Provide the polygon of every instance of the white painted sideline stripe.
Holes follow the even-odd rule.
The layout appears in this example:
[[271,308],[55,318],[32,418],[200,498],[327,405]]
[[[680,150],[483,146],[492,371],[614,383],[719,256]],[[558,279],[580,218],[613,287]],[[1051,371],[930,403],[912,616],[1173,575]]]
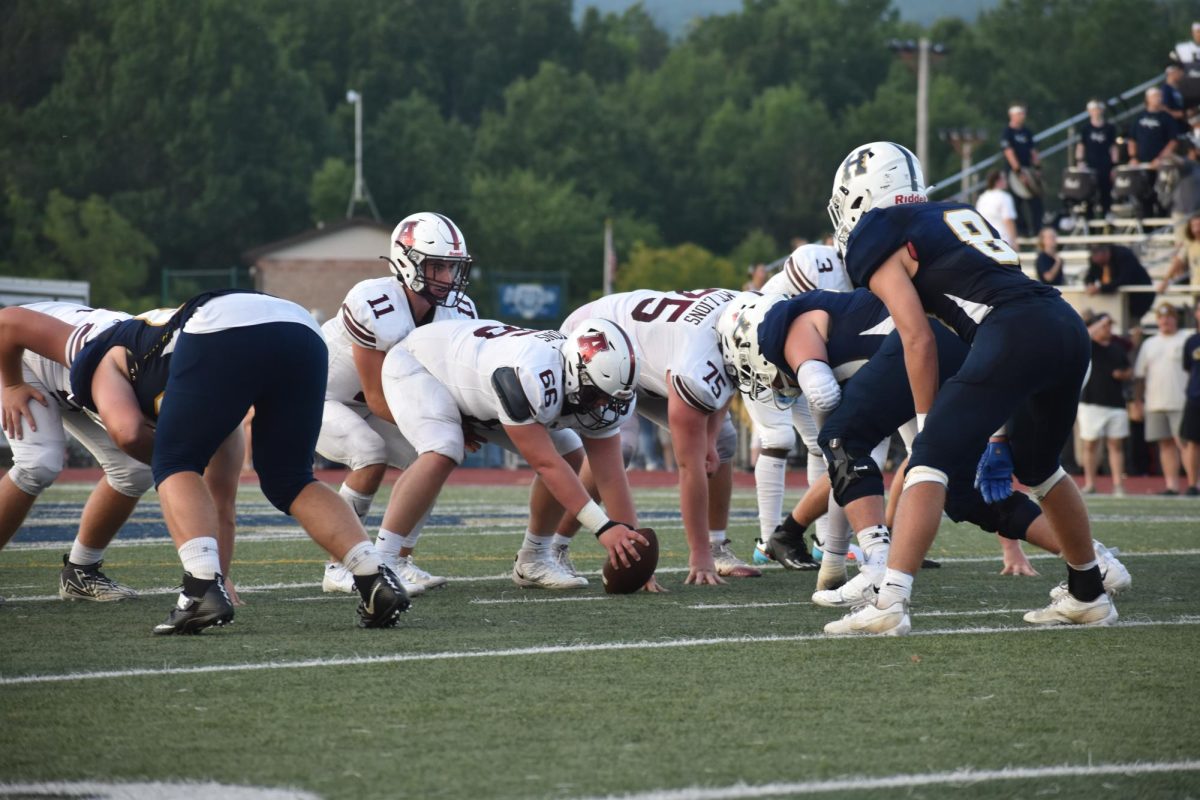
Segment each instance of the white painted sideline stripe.
[[573,602],[606,601],[613,599],[609,596],[585,595],[587,596],[576,596],[545,598],[529,598],[521,597],[513,598],[485,599],[477,598],[469,600],[469,604],[488,605],[517,604],[552,603]]
[[22,798],[42,796],[53,798],[73,797],[94,800],[160,800],[165,797],[174,800],[206,800],[217,797],[227,800],[320,800],[318,795],[297,789],[264,788],[228,785],[209,782],[139,782],[129,783],[89,781],[85,782],[6,783],[0,783],[0,797],[15,796]]
[[[386,664],[412,662],[614,651],[793,642],[822,642],[845,641],[846,637],[834,637],[823,634],[797,634],[799,635],[696,638],[572,644],[475,651],[448,651],[425,653],[403,653],[380,656],[363,656],[184,667],[171,667],[12,676],[0,676],[0,686],[67,682],[114,678],[185,675]],[[1088,629],[1075,626],[1037,627],[1032,626],[1016,627],[1005,626],[985,628],[958,628],[912,631],[911,636],[935,636],[987,634],[1071,632]],[[1200,616],[1185,617],[1170,620],[1117,622],[1112,628],[1122,628],[1200,625]]]
[[1086,777],[1199,771],[1199,760],[1168,762],[1133,762],[1127,763],[1066,765],[1042,767],[1008,767],[996,770],[961,769],[949,772],[900,775],[872,778],[846,778],[788,783],[777,783],[754,785],[738,784],[726,787],[693,787],[578,799],[583,800],[731,800],[853,791],[860,791],[940,785],[967,784],[1001,781],[1028,780],[1058,777]]
[[[809,601],[785,601],[781,602],[762,602],[698,604],[687,605],[686,608],[694,610],[733,610],[797,606],[821,607]],[[922,617],[959,617],[1004,615],[1020,613],[1022,614],[1033,609],[1014,609],[1006,607],[991,609],[964,611],[936,611],[924,610],[918,606],[913,605],[913,613]],[[837,611],[837,608],[831,608],[830,611]]]

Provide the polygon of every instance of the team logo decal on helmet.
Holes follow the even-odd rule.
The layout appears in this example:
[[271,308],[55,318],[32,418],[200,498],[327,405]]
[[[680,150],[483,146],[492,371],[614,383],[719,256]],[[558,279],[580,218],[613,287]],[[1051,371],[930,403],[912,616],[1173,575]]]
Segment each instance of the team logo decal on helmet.
[[928,202],[928,196],[921,164],[910,150],[891,142],[875,142],[857,148],[846,157],[837,170],[828,207],[829,216],[834,226],[834,237],[836,250],[843,258],[850,234],[868,210],[903,204]]
[[768,311],[777,304],[788,300],[784,295],[763,295],[757,292],[745,292],[727,304],[718,320],[717,329],[726,370],[741,392],[755,399],[772,397],[781,408],[794,404],[798,391],[762,353],[758,342],[758,330]]
[[564,410],[577,415],[585,428],[595,430],[612,425],[628,413],[634,399],[640,367],[632,341],[621,327],[609,320],[593,318],[582,321],[570,334],[562,346],[565,368],[564,381],[565,399]]
[[390,258],[385,257],[394,275],[408,287],[436,305],[457,306],[468,283],[472,262],[463,237],[456,224],[446,216],[431,212],[419,212],[403,219],[393,231]]

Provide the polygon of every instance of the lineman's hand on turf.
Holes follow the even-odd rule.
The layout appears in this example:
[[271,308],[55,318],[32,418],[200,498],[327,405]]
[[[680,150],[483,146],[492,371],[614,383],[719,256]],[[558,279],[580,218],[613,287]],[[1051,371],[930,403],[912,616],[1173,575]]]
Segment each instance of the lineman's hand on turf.
[[999,502],[1009,497],[1012,493],[1012,477],[1013,469],[1012,450],[1007,440],[991,440],[988,444],[979,462],[974,487],[978,489],[986,502],[990,504]]
[[1039,574],[1029,561],[1020,546],[1018,541],[1001,538],[1004,562],[1000,575],[1029,576],[1038,576]]
[[669,593],[667,589],[658,582],[656,576],[652,576],[641,590],[650,593]]
[[37,431],[36,422],[29,409],[29,400],[34,400],[44,406],[48,406],[47,401],[43,395],[27,383],[22,382],[11,386],[5,386],[0,393],[0,406],[3,410],[3,428],[6,435],[11,439],[19,440],[23,438],[22,416],[26,419],[30,430]]
[[628,568],[632,562],[641,561],[641,556],[636,548],[636,544],[649,545],[648,540],[638,532],[623,524],[617,524],[600,534],[597,538],[607,551],[610,563],[616,568]]
[[727,583],[718,575],[715,563],[710,554],[706,553],[698,557],[689,558],[689,573],[684,584],[707,585],[721,585]]

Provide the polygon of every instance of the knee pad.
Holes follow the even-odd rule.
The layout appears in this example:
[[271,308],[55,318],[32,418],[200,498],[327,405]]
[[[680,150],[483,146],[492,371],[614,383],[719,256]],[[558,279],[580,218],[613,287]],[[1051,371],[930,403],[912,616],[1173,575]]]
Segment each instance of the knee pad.
[[955,522],[968,522],[989,533],[996,533],[1005,538],[1016,540],[1025,540],[1029,526],[1042,514],[1040,507],[1024,492],[1015,492],[1003,501],[992,504],[986,503],[978,492],[967,484],[960,484],[956,479],[955,486],[960,487],[958,491],[952,489],[948,493],[944,510],[947,516]]
[[36,460],[32,463],[15,463],[7,474],[16,486],[23,492],[32,496],[38,496],[55,482],[62,469],[62,460],[59,456],[57,467],[50,463],[51,458],[44,458]]
[[1064,469],[1060,465],[1057,470],[1048,478],[1044,481],[1036,485],[1030,487],[1032,494],[1039,500],[1044,499],[1049,492],[1063,479],[1068,477]]
[[736,453],[737,443],[737,433],[728,414],[727,413],[718,435],[716,446],[720,463],[724,464],[732,461]]
[[149,466],[131,459],[127,463],[107,466],[105,477],[109,485],[117,492],[127,497],[138,498],[145,494],[154,484],[152,472]]
[[871,455],[861,455],[847,452],[843,447],[841,439],[831,439],[824,447],[834,498],[838,505],[843,507],[849,503],[862,497],[883,495],[882,473]]

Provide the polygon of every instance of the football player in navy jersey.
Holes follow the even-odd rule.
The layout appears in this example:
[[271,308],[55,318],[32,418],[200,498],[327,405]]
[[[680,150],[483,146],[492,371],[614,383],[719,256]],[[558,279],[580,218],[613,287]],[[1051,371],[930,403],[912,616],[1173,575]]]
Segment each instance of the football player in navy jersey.
[[[891,142],[876,142],[856,148],[842,163],[835,176],[829,210],[835,229],[835,245],[843,254],[851,281],[874,292],[886,305],[899,332],[920,432],[915,442],[896,517],[887,570],[875,601],[826,626],[827,633],[905,635],[911,628],[909,604],[913,579],[935,536],[945,504],[949,472],[962,457],[984,450],[979,470],[984,499],[998,502],[1012,493],[1006,467],[1033,491],[1059,541],[1068,567],[1067,589],[1046,608],[1029,612],[1025,621],[1035,624],[1109,624],[1118,614],[1105,591],[1082,497],[1059,463],[1059,454],[1072,432],[1079,395],[1090,361],[1090,341],[1081,319],[1054,289],[1031,280],[1021,271],[1018,256],[974,209],[960,203],[929,203],[920,162],[906,149]],[[936,342],[927,313],[948,324],[972,348],[959,372],[939,389]],[[989,435],[1006,427],[1012,443],[1000,437],[989,445]]]
[[297,518],[314,540],[352,570],[362,599],[357,609],[362,627],[392,627],[410,602],[397,577],[383,563],[349,504],[313,476],[312,463],[320,424],[327,374],[327,350],[318,326],[306,310],[288,301],[254,292],[222,291],[201,294],[176,309],[111,325],[80,349],[66,347],[74,328],[53,317],[23,308],[0,309],[0,371],[5,409],[18,412],[14,425],[27,424],[29,398],[36,396],[21,377],[21,354],[28,349],[69,368],[73,402],[98,415],[115,443],[128,454],[150,465],[166,523],[184,566],[183,589],[167,619],[153,629],[155,634],[188,634],[233,621],[234,607],[224,588],[217,537],[223,512],[204,476],[211,466],[226,463],[236,482],[243,450],[240,425],[249,407],[254,406],[255,467],[263,493],[280,510]]

